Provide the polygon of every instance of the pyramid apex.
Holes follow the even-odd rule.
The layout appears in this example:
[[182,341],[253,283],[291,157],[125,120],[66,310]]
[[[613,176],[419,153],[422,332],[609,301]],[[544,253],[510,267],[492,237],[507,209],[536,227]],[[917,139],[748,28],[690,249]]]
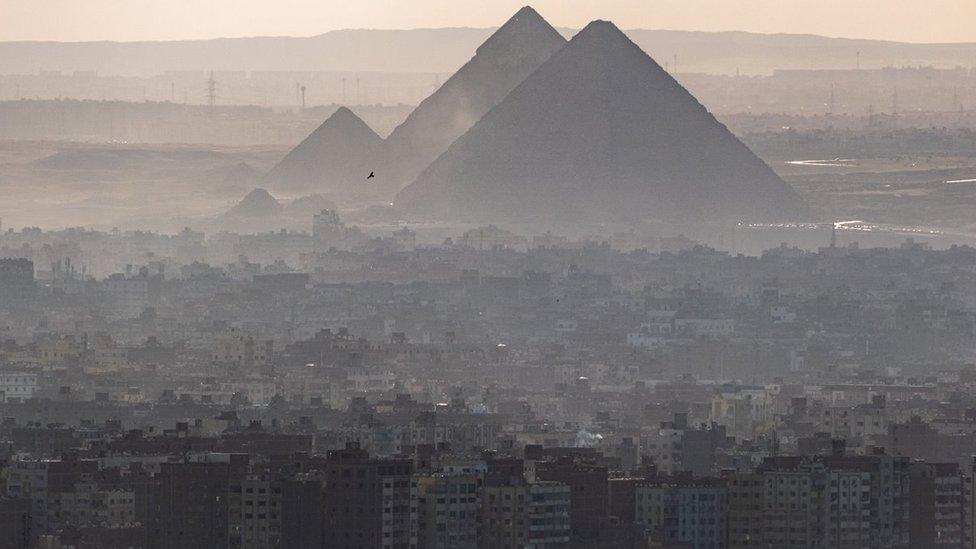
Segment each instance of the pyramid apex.
[[513,18],[529,17],[533,17],[537,18],[542,19],[541,15],[533,8],[529,4],[519,9],[513,16]]
[[570,43],[582,48],[592,50],[597,50],[605,52],[632,50],[640,50],[643,56],[647,56],[629,37],[612,22],[604,20],[594,20],[589,23],[571,39]]
[[342,131],[363,131],[367,133],[374,133],[372,129],[357,114],[347,107],[341,105],[334,113],[313,132],[313,135],[323,132],[327,130],[333,131],[337,130]]
[[613,23],[606,20],[594,20],[587,24],[576,36],[601,35],[612,35],[627,36]]
[[559,40],[563,40],[556,30],[535,10],[529,6],[525,6],[513,15],[500,27],[478,48],[476,53],[484,53],[490,50],[507,50],[517,46],[514,44],[535,44],[542,45],[546,39],[551,40],[557,36]]
[[358,118],[352,110],[345,106],[340,106],[329,118],[340,116],[344,116],[346,117],[350,116]]

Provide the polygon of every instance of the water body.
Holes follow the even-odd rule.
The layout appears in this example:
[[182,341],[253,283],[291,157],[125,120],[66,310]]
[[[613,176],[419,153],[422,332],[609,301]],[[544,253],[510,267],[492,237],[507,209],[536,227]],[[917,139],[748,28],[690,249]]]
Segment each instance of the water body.
[[806,160],[799,160],[787,161],[784,163],[791,165],[826,167],[848,167],[856,165],[857,159],[846,159],[836,158],[834,159]]

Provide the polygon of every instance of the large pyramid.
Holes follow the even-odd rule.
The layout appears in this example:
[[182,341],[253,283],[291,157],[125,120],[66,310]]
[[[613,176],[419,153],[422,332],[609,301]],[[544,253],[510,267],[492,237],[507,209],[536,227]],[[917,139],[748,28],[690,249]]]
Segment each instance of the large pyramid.
[[414,110],[403,123],[394,130],[387,139],[388,166],[381,181],[390,191],[390,197],[407,184],[491,109],[500,102],[522,81],[565,44],[566,40],[531,7],[523,7],[477,49],[475,56]]
[[341,107],[281,160],[266,176],[275,189],[287,192],[324,192],[334,199],[345,201],[370,196],[371,191],[365,177],[377,167],[382,155],[383,140],[364,122],[348,108]]
[[688,222],[728,220],[781,220],[806,216],[807,209],[797,194],[716,119],[698,101],[611,23],[596,20],[585,28],[468,131],[396,197],[397,207],[447,220],[533,222],[615,221],[652,218]]

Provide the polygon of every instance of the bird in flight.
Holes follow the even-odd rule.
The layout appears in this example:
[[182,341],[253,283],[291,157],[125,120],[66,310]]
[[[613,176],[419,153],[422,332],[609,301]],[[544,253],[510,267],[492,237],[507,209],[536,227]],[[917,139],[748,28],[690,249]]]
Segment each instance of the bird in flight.
[[365,178],[368,180],[371,179],[375,177],[374,172],[371,171],[369,175]]

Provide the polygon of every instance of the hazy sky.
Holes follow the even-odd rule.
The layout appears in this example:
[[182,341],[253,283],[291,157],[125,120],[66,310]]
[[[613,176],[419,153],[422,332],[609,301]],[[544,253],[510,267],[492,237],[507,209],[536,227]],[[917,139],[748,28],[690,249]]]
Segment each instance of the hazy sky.
[[[160,40],[235,36],[278,35],[308,36],[340,28],[403,28],[459,26],[497,26],[524,4],[525,0],[31,0],[0,0],[0,40]],[[539,0],[531,4],[555,26],[579,27],[593,19],[610,19],[623,28],[658,28],[692,30],[743,30],[766,33],[781,32],[900,40],[920,42],[976,41],[976,0]]]

